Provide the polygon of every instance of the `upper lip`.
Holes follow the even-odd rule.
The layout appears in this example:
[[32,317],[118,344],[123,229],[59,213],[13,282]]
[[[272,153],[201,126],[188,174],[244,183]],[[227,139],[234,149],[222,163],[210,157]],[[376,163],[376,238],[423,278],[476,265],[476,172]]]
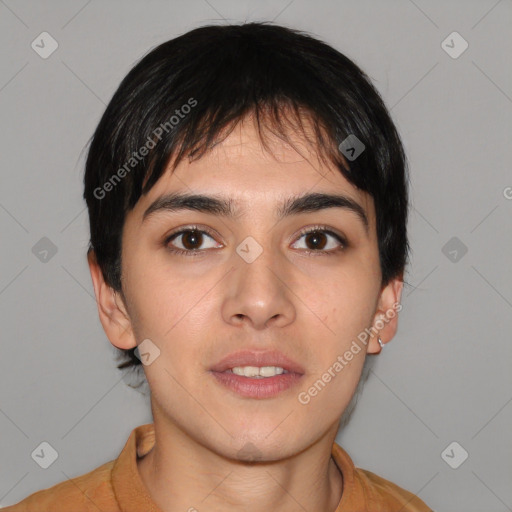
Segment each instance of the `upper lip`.
[[237,367],[249,366],[258,367],[271,366],[280,367],[291,373],[304,374],[304,369],[297,363],[279,351],[267,351],[243,350],[232,353],[222,359],[211,368],[211,371],[222,372]]

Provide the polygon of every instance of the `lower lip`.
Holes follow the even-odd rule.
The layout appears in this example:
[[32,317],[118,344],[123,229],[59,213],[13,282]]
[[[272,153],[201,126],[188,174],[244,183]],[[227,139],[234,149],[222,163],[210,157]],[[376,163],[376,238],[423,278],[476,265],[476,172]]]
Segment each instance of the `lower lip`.
[[241,396],[259,399],[272,398],[289,389],[298,383],[302,376],[301,374],[293,373],[288,373],[260,379],[254,378],[243,377],[230,372],[219,372],[211,371],[215,378],[223,385]]

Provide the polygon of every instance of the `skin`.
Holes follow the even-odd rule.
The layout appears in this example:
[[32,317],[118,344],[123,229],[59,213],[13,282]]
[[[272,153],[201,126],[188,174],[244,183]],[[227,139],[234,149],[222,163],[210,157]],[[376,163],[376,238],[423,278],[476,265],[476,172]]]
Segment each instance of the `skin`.
[[[308,390],[365,329],[370,327],[400,300],[402,285],[401,275],[382,288],[373,198],[350,184],[335,167],[322,165],[313,148],[296,136],[295,149],[276,138],[271,138],[271,154],[264,150],[250,118],[245,118],[225,140],[195,162],[182,161],[173,173],[167,172],[127,215],[122,238],[122,295],[107,286],[91,252],[89,262],[101,322],[112,345],[129,350],[148,337],[160,350],[160,356],[144,368],[150,389],[156,439],[155,447],[138,463],[139,474],[153,500],[165,512],[195,509],[214,511],[295,511],[301,507],[311,512],[335,511],[343,492],[343,477],[330,455],[341,417],[356,389],[367,353],[381,352],[376,336],[305,406],[298,401],[298,393]],[[270,399],[243,398],[220,385],[208,371],[221,358],[244,347],[257,350],[278,349],[302,365],[306,372],[298,385]],[[159,212],[142,221],[143,212],[158,196],[175,191],[232,197],[240,213],[233,219],[193,211]],[[368,234],[359,218],[348,209],[334,208],[294,215],[276,222],[275,211],[284,199],[309,192],[343,193],[361,204],[369,220]],[[166,236],[192,223],[214,230],[213,239],[206,234],[194,246],[203,250],[201,256],[186,256],[170,253],[169,248],[192,247],[180,236],[165,246]],[[319,239],[320,250],[309,235],[300,235],[300,229],[320,224],[346,236],[349,246],[333,253],[341,244],[329,234]],[[246,263],[235,250],[248,235],[254,238],[264,251],[253,263]],[[378,332],[384,343],[392,340],[397,328],[397,315]]]

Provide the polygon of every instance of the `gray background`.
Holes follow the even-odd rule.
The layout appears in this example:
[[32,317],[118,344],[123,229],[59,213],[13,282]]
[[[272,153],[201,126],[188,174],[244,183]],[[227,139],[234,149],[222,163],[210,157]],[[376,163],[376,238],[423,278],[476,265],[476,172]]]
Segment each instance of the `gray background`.
[[[114,351],[100,325],[85,256],[88,238],[88,222],[82,195],[83,150],[113,92],[137,59],[157,44],[202,24],[249,20],[270,20],[314,33],[349,56],[367,72],[383,96],[402,135],[409,156],[412,184],[410,234],[413,253],[404,294],[398,334],[377,359],[350,423],[337,438],[357,464],[416,493],[437,511],[512,511],[512,385],[510,332],[512,325],[512,186],[510,134],[512,112],[511,39],[512,4],[510,0],[450,1],[403,0],[375,1],[280,0],[266,1],[205,0],[128,2],[91,0],[37,2],[0,0],[1,77],[0,298],[1,323],[0,392],[0,505],[16,503],[30,493],[84,473],[117,456],[133,427],[151,421],[149,398],[127,386],[127,379],[115,368]],[[58,451],[58,459],[45,471],[35,463],[30,454],[44,440]],[[43,30],[49,32],[60,46],[48,59],[41,58],[30,46]],[[458,469],[451,469],[440,454],[454,440],[470,455]],[[455,30],[470,44],[458,58],[449,57],[440,43]],[[31,250],[45,236],[58,248],[42,262]],[[460,460],[461,448],[449,453],[452,461]],[[459,51],[459,40],[449,44]],[[453,236],[457,240],[443,250]]]

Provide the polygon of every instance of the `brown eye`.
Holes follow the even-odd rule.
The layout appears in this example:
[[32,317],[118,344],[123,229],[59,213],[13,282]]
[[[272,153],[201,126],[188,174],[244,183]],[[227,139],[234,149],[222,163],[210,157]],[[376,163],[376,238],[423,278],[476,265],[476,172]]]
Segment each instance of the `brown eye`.
[[325,233],[319,232],[311,232],[306,234],[305,238],[307,247],[314,250],[322,249],[326,246],[327,242]]
[[[171,252],[184,255],[192,255],[203,254],[206,249],[217,248],[214,238],[206,231],[195,228],[186,228],[172,234],[166,239],[165,244]],[[204,246],[208,241],[210,239],[210,245]]]
[[305,247],[295,247],[303,250],[307,253],[330,254],[338,253],[337,252],[346,248],[348,244],[342,236],[328,229],[319,226],[312,228],[302,230],[299,240],[303,239],[305,243]]
[[198,249],[201,245],[203,237],[201,231],[188,231],[182,234],[182,244],[186,250],[191,250]]

